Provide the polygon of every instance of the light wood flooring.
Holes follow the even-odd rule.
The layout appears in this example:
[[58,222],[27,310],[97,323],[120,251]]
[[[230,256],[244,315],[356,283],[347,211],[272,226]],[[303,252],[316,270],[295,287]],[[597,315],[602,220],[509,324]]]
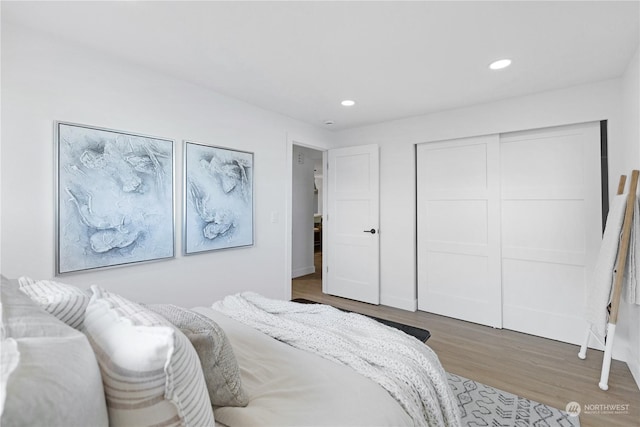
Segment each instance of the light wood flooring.
[[[438,355],[445,370],[554,407],[564,409],[569,402],[579,402],[583,408],[580,417],[581,427],[640,427],[640,392],[626,364],[614,360],[611,367],[608,391],[601,391],[598,386],[603,352],[589,350],[585,361],[577,358],[578,346],[502,329],[497,329],[420,311],[412,312],[385,306],[377,306],[323,294],[321,288],[321,277],[320,272],[292,280],[292,298],[303,298],[345,309],[395,321],[429,330],[432,334],[427,343]],[[618,414],[605,413],[604,407],[592,405],[629,405]],[[590,413],[585,413],[586,408],[591,408]]]

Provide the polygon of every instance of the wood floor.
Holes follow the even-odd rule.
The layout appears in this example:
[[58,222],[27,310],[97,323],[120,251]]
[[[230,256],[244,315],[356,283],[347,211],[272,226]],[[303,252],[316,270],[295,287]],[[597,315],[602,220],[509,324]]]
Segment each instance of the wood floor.
[[[599,390],[598,384],[603,352],[589,350],[586,361],[577,357],[579,347],[572,345],[512,331],[488,327],[420,311],[412,312],[384,306],[377,306],[322,294],[320,272],[292,280],[292,298],[302,298],[426,329],[432,333],[427,343],[438,355],[445,370],[554,407],[564,409],[569,402],[578,402],[581,406],[580,422],[582,427],[640,427],[640,393],[626,364],[618,361],[612,363],[608,391]],[[618,405],[619,413],[613,413],[604,405]]]

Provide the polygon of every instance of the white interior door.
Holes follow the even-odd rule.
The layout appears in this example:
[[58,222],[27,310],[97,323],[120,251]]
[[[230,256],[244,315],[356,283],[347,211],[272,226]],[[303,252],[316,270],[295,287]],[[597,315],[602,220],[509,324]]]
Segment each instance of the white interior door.
[[601,201],[600,130],[598,122],[587,124],[505,134],[501,136],[502,273],[503,289],[503,327],[566,342],[580,343],[584,330],[584,302],[589,271],[594,264],[601,239]]
[[501,327],[500,248],[499,173],[499,140],[497,135],[418,145],[417,149],[418,289],[418,309],[496,327]]
[[325,233],[323,244],[325,248],[323,262],[325,271],[324,292],[329,294],[379,305],[379,149],[377,145],[368,145],[328,150],[327,191],[327,215],[324,219],[323,228]]

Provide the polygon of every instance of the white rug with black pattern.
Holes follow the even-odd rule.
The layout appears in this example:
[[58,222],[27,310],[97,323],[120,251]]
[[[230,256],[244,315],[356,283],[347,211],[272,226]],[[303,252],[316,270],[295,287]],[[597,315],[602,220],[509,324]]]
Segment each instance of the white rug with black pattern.
[[447,373],[449,383],[455,395],[462,414],[462,426],[467,427],[479,427],[483,426],[496,427],[524,427],[528,426],[539,427],[580,427],[579,417],[570,415],[565,411],[542,404],[454,374]]

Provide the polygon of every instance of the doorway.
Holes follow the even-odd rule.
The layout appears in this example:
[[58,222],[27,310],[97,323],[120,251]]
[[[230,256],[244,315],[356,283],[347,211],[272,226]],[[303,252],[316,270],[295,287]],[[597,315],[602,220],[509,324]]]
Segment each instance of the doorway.
[[299,295],[307,290],[312,290],[317,292],[322,290],[322,272],[323,250],[322,242],[323,210],[323,151],[294,144],[292,155],[292,242],[291,265],[292,293]]

